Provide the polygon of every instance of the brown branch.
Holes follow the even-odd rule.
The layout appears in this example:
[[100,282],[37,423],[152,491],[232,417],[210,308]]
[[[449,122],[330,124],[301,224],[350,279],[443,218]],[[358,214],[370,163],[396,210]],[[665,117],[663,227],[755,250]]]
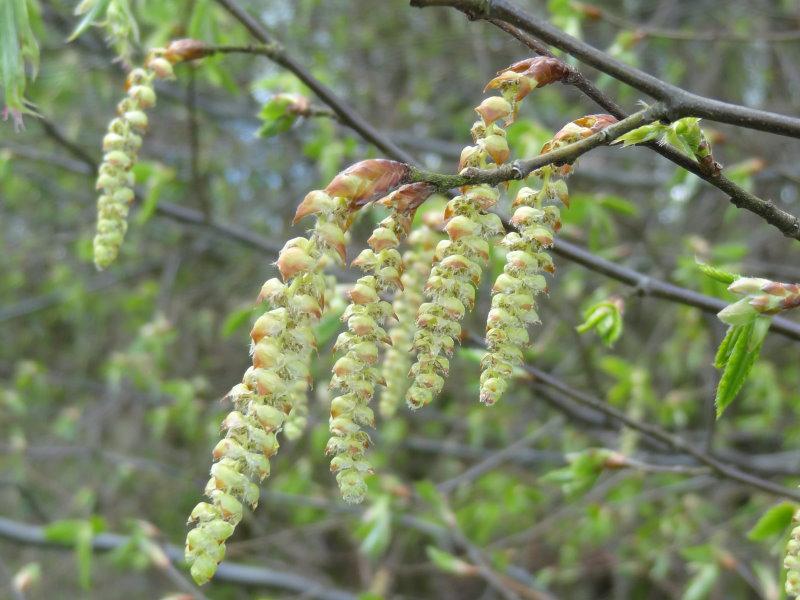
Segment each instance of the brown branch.
[[261,43],[270,46],[269,52],[264,51],[256,52],[265,55],[278,65],[282,66],[294,74],[316,94],[323,103],[330,107],[343,123],[358,132],[362,138],[373,144],[388,156],[409,163],[414,163],[414,158],[384,136],[340,98],[328,87],[317,79],[290,55],[285,50],[280,44],[273,40],[263,26],[238,5],[234,0],[216,0],[225,10],[246,27],[253,37]]
[[[675,164],[692,173],[725,193],[733,205],[754,213],[789,237],[800,241],[800,218],[777,207],[772,201],[762,199],[738,185],[720,173],[710,173],[703,169],[696,161],[673,148],[652,142],[643,145],[658,153]],[[621,120],[629,115],[616,101],[602,91],[580,72],[570,66],[570,73],[562,82],[574,86],[609,113]],[[537,54],[552,57],[553,53],[535,37],[501,19],[490,17],[486,20],[516,38]],[[442,5],[453,6],[450,2],[443,1]]]
[[[317,598],[321,600],[355,600],[356,596],[349,592],[337,589],[325,583],[311,580],[299,574],[228,562],[224,562],[219,566],[215,576],[215,581],[251,586],[262,586],[288,590],[310,598]],[[72,547],[48,539],[45,528],[18,522],[4,517],[0,517],[0,538],[12,541],[22,545],[63,548],[68,549]],[[101,533],[92,539],[91,545],[93,552],[107,552],[130,544],[130,537],[111,533]],[[161,547],[170,561],[183,563],[183,549],[173,545],[165,545]]]
[[508,0],[411,0],[411,5],[419,7],[434,6],[449,6],[459,9],[472,19],[500,19],[525,31],[597,69],[665,104],[669,110],[668,116],[672,120],[686,116],[695,116],[715,121],[796,138],[800,138],[800,119],[788,116],[725,102],[697,95],[624,63],[592,46],[565,33],[546,21],[521,9]]
[[[533,380],[566,395],[580,404],[589,407],[634,430],[656,441],[661,442],[673,449],[691,456],[700,463],[709,467],[717,476],[739,482],[753,488],[796,501],[800,500],[800,491],[788,488],[757,476],[716,458],[711,454],[694,446],[682,438],[659,427],[630,417],[601,399],[573,388],[550,374],[530,365],[523,365],[523,370],[532,376]],[[483,345],[482,340],[473,338],[473,342]]]
[[703,42],[752,43],[756,42],[777,43],[787,43],[800,41],[800,30],[770,31],[760,33],[740,34],[730,31],[690,31],[655,27],[644,25],[630,21],[594,4],[575,2],[575,6],[584,12],[586,16],[592,19],[600,19],[619,27],[633,31],[637,36],[675,40]]
[[601,145],[608,145],[622,135],[645,124],[659,120],[666,110],[661,104],[655,104],[624,119],[586,138],[533,158],[516,160],[493,169],[466,168],[458,175],[441,174],[410,166],[408,181],[432,183],[441,192],[467,185],[485,184],[496,185],[507,181],[524,179],[534,171],[544,166],[570,164],[587,152]]

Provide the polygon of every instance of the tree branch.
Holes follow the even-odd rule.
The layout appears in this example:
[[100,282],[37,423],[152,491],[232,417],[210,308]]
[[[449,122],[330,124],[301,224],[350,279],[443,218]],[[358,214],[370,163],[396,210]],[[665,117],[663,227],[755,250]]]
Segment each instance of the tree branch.
[[427,182],[435,185],[438,190],[444,192],[451,189],[467,185],[485,184],[496,185],[507,181],[524,179],[537,169],[550,164],[560,165],[572,163],[583,154],[601,145],[608,145],[622,135],[645,124],[658,120],[665,112],[665,107],[660,104],[655,104],[624,119],[586,138],[533,158],[516,160],[493,169],[466,168],[459,175],[445,175],[410,166],[409,182]]
[[[532,378],[531,385],[540,384],[553,389],[581,404],[601,413],[625,426],[638,432],[653,440],[663,443],[675,450],[693,457],[700,463],[707,466],[720,477],[737,481],[751,487],[779,496],[797,501],[800,500],[800,491],[785,487],[742,470],[718,459],[711,454],[694,446],[682,438],[659,427],[633,418],[599,398],[573,388],[556,377],[531,365],[525,364],[520,367]],[[479,347],[485,347],[484,341],[476,335],[469,335],[470,342]]]
[[[656,297],[695,307],[705,312],[716,313],[726,307],[729,303],[719,299],[651,277],[629,268],[617,264],[597,256],[578,246],[557,238],[553,249],[555,253],[598,273],[635,287],[638,295]],[[785,318],[778,317],[773,319],[771,330],[793,340],[800,340],[800,324]]]
[[[651,142],[643,145],[658,153],[677,165],[699,177],[728,195],[731,203],[737,207],[750,211],[778,229],[787,237],[800,240],[800,218],[777,207],[772,201],[762,199],[741,187],[720,173],[708,173],[696,161],[673,148]],[[570,68],[570,73],[562,83],[573,85],[609,113],[621,120],[629,115],[616,101],[603,92],[581,73],[574,68]],[[516,38],[538,54],[552,57],[553,53],[536,38],[501,19],[489,16],[486,20]],[[456,6],[453,1],[443,0],[438,5],[455,7],[465,11],[461,6]],[[468,16],[473,16],[467,11]]]
[[[726,302],[649,276],[599,257],[575,245],[560,239],[555,239],[554,252],[591,270],[622,282],[636,287],[639,295],[656,297],[698,308],[709,313],[716,313],[726,306]],[[279,245],[249,230],[232,224],[206,220],[204,216],[198,211],[168,202],[160,202],[156,209],[156,213],[182,223],[204,227],[223,238],[258,250],[271,255],[276,254],[280,249]],[[51,129],[58,135],[51,135],[52,139],[67,149],[76,149],[73,155],[80,159],[88,168],[79,172],[93,176],[96,170],[96,161],[79,147],[65,138],[55,129]],[[782,317],[774,317],[771,330],[789,339],[800,341],[800,324]],[[71,170],[72,166],[58,165]]]
[[419,7],[434,6],[449,6],[459,9],[472,19],[485,19],[498,18],[527,32],[597,69],[665,104],[669,109],[669,118],[673,120],[685,116],[693,116],[790,137],[800,138],[800,119],[703,97],[661,80],[654,76],[626,64],[592,46],[565,33],[548,22],[521,9],[508,0],[411,0],[411,5]]
[[312,90],[325,104],[331,108],[341,121],[359,133],[362,138],[373,144],[388,156],[409,163],[414,163],[414,158],[380,133],[359,114],[350,107],[328,87],[317,79],[304,67],[285,51],[279,43],[273,40],[263,26],[238,5],[234,0],[216,0],[218,4],[248,29],[255,39],[271,48],[268,54],[266,51],[259,52],[290,71]]
[[[356,595],[332,587],[326,583],[311,580],[302,575],[235,563],[226,561],[220,564],[215,575],[215,581],[224,581],[240,585],[273,587],[294,592],[310,598],[317,598],[321,600],[356,600]],[[4,517],[0,517],[0,537],[25,545],[70,549],[71,546],[53,542],[47,538],[44,528],[15,521]],[[129,537],[111,533],[102,533],[92,538],[92,550],[96,552],[110,551],[129,543]],[[171,561],[183,563],[183,549],[173,545],[164,545],[163,549]]]

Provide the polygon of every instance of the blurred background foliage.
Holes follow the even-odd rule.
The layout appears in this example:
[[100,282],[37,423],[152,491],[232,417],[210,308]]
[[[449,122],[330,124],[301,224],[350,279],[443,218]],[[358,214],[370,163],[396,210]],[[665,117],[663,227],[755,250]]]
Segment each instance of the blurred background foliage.
[[[273,137],[259,137],[261,106],[278,93],[312,94],[292,75],[259,56],[221,56],[177,68],[178,81],[161,83],[136,178],[141,198],[117,264],[99,275],[90,262],[96,203],[90,161],[100,158],[100,141],[122,90],[125,67],[141,59],[146,49],[186,35],[217,44],[250,44],[247,32],[211,0],[128,0],[107,44],[108,30],[90,25],[66,42],[81,21],[70,1],[28,2],[40,53],[39,73],[24,92],[32,107],[18,133],[10,122],[0,126],[0,428],[0,515],[45,527],[49,539],[74,546],[74,553],[0,540],[0,597],[11,593],[7,578],[24,575],[29,598],[160,598],[187,587],[178,570],[163,567],[158,542],[182,543],[186,516],[199,498],[225,408],[219,401],[244,369],[254,299],[283,240],[303,231],[290,223],[297,202],[351,162],[380,154],[350,130],[327,117],[299,119]],[[494,409],[477,403],[477,350],[460,350],[442,397],[429,408],[379,421],[373,454],[377,472],[365,507],[343,506],[323,452],[328,435],[327,384],[336,322],[323,321],[307,435],[292,443],[284,440],[260,505],[229,542],[228,560],[298,574],[314,585],[364,598],[493,598],[501,596],[476,569],[477,559],[522,598],[781,598],[781,556],[791,505],[704,472],[606,468],[607,449],[619,450],[647,465],[680,465],[686,460],[609,423],[587,424],[558,412],[523,379]],[[535,365],[635,416],[793,486],[800,480],[800,363],[790,341],[772,334],[739,400],[715,423],[713,355],[725,328],[713,315],[637,294],[635,290],[560,259],[528,359]],[[470,23],[453,10],[415,10],[402,0],[369,3],[351,0],[243,0],[294,57],[403,148],[433,169],[453,170],[486,82],[495,70],[529,54],[519,43],[485,23]],[[788,281],[800,281],[796,249],[757,218],[733,208],[714,190],[651,152],[600,148],[582,159],[570,181],[572,207],[564,213],[564,238],[646,274],[731,301],[723,285],[701,275],[694,258],[741,273]],[[774,32],[800,30],[800,5],[790,0],[603,1],[589,7],[566,0],[519,2],[618,58],[698,93],[791,115],[800,112],[800,35],[776,42]],[[705,123],[726,174],[796,214],[800,211],[795,140]],[[515,156],[531,156],[566,121],[599,110],[572,88],[555,84],[533,94],[508,134]],[[616,295],[624,302],[624,332],[611,349],[594,332],[576,333],[586,310]],[[294,597],[297,592],[213,582],[202,593],[213,599]],[[91,541],[104,530],[131,535],[125,547],[92,557]],[[487,287],[503,266],[497,257],[467,328],[480,335],[489,299]],[[632,110],[640,95],[582,66],[606,91]],[[361,247],[381,212],[368,210],[353,230],[351,252]],[[513,444],[490,468],[481,462]],[[249,245],[229,231],[259,236]]]

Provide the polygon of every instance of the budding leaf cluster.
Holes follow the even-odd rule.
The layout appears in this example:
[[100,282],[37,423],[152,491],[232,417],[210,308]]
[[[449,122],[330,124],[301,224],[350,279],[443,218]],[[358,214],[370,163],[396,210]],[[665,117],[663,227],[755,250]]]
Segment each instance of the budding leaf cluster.
[[710,174],[719,174],[721,167],[715,160],[713,156],[710,142],[699,125],[700,118],[695,117],[685,117],[668,124],[654,122],[630,131],[616,139],[614,143],[621,143],[623,147],[654,141],[664,144],[671,145],[685,154],[696,159],[703,170]]
[[757,359],[771,322],[771,317],[781,312],[800,306],[800,285],[776,282],[761,278],[739,277],[730,283],[728,290],[745,298],[731,304],[718,313],[719,319],[730,326],[716,353],[715,367],[723,370],[717,389],[716,401],[718,418],[733,400],[741,389]]
[[32,18],[39,11],[31,0],[6,0],[0,4],[0,82],[4,104],[2,115],[4,121],[11,115],[16,130],[23,126],[22,119],[23,113],[34,113],[25,104],[24,94],[29,70],[31,79],[36,79],[39,63],[39,49],[31,24]]
[[591,330],[595,331],[606,346],[612,347],[622,334],[623,325],[622,314],[624,306],[623,302],[621,298],[616,297],[593,304],[586,309],[583,314],[584,318],[584,322],[575,329],[580,333],[585,333]]
[[300,116],[306,116],[310,108],[310,102],[306,97],[296,94],[281,93],[274,96],[264,103],[259,114],[262,124],[256,133],[261,137],[267,138],[275,136],[289,130]]

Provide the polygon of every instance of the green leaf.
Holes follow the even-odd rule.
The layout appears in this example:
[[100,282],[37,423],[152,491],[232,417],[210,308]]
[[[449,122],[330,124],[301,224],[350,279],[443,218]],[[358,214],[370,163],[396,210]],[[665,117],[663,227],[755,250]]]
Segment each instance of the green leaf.
[[725,336],[719,346],[715,355],[714,366],[718,369],[724,368],[728,361],[732,351],[742,331],[747,326],[743,325],[735,325],[733,326],[729,326]]
[[758,357],[772,319],[760,317],[743,327],[733,346],[727,361],[717,389],[716,403],[717,409],[717,418],[719,418],[741,389]]
[[92,542],[93,536],[105,529],[105,521],[99,517],[93,517],[87,520],[77,519],[69,519],[53,522],[44,528],[44,535],[46,540],[59,544],[75,546],[78,571],[78,579],[82,588],[87,589],[91,586]]
[[439,569],[448,573],[460,575],[467,575],[474,571],[474,567],[466,562],[447,552],[432,546],[426,546],[426,553],[431,562]]
[[788,501],[784,501],[772,507],[765,512],[751,530],[747,534],[748,538],[754,541],[763,541],[771,537],[778,535],[782,535],[789,527],[792,521],[792,517],[797,509],[797,505]]
[[255,309],[254,307],[249,307],[235,310],[228,314],[221,327],[221,337],[228,338],[239,329],[248,323]]
[[614,140],[613,144],[621,143],[623,148],[634,145],[656,140],[664,134],[667,127],[657,122],[639,127],[630,131]]
[[708,597],[719,575],[719,567],[715,564],[707,564],[702,566],[694,577],[690,581],[681,600],[702,600]]
[[258,136],[266,138],[278,135],[290,129],[297,119],[297,114],[289,112],[289,108],[293,105],[295,101],[291,96],[284,94],[280,94],[273,97],[264,104],[258,116],[263,122],[257,133]]
[[437,515],[442,515],[446,512],[444,500],[434,484],[428,480],[424,480],[416,483],[415,485],[418,495],[435,509]]
[[337,311],[325,315],[319,323],[315,326],[314,330],[315,338],[319,347],[326,345],[342,328],[341,315],[343,311]]
[[732,283],[741,276],[740,275],[732,273],[705,263],[696,258],[695,261],[700,271],[707,276],[715,280],[728,285]]
[[364,514],[362,527],[358,530],[363,536],[360,550],[366,555],[374,559],[380,557],[386,550],[391,540],[391,523],[392,517],[389,496],[381,496]]
[[97,21],[103,18],[107,10],[111,0],[97,0],[88,10],[68,38],[67,41],[72,42]]

